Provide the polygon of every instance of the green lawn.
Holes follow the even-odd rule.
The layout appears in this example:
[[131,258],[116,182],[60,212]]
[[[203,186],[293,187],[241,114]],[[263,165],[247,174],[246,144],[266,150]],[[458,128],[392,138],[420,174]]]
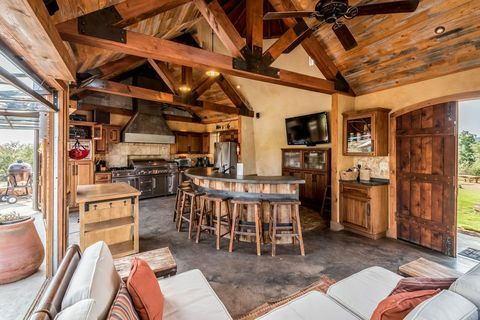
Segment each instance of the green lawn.
[[459,228],[463,228],[467,230],[475,231],[480,232],[480,212],[477,212],[472,208],[476,205],[480,205],[480,190],[471,190],[459,189],[458,202],[458,219],[457,224]]

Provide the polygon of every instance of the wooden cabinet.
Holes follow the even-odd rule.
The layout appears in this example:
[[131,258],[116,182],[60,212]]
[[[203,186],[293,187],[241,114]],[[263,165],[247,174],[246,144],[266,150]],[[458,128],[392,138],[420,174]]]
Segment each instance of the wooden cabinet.
[[107,151],[108,147],[108,144],[114,143],[113,144],[119,143],[121,142],[120,133],[120,127],[107,125],[102,125],[101,128],[101,139],[95,140],[95,151],[99,153],[103,153]]
[[365,184],[354,182],[341,182],[340,191],[340,208],[341,222],[346,230],[374,239],[378,239],[384,237],[388,228],[388,185],[377,185]]
[[175,132],[176,141],[175,145],[172,145],[171,152],[173,154],[208,154],[210,150],[209,143],[210,145],[209,134],[207,133],[183,132]]
[[330,182],[330,149],[308,149],[282,149],[282,174],[293,176],[297,178],[305,180],[305,184],[300,184],[300,199],[303,205],[319,210],[323,207],[329,211],[329,205],[324,205],[331,197],[328,193]]
[[94,184],[94,166],[93,161],[69,161],[68,166],[69,181],[70,199],[71,199],[69,207],[78,207],[76,199],[77,191],[77,187],[80,185]]
[[235,142],[239,143],[238,130],[230,130],[226,131],[221,131],[219,134],[219,141],[222,142]]
[[388,156],[388,137],[389,131],[388,126],[390,109],[376,108],[374,109],[368,109],[360,111],[352,111],[343,113],[343,154],[349,156],[353,155],[360,156]]

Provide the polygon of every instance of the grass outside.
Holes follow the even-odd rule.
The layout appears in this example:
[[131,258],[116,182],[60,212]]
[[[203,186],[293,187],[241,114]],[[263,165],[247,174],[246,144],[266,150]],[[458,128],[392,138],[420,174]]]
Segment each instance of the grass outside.
[[474,211],[474,206],[480,205],[480,190],[459,189],[458,200],[458,217],[457,226],[466,230],[480,232],[480,212]]

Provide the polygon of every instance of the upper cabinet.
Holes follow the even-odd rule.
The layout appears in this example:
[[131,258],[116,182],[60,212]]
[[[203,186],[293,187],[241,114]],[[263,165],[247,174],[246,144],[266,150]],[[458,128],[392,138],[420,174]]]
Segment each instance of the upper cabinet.
[[352,111],[343,113],[343,154],[347,156],[388,156],[388,137],[389,131],[388,126],[390,109],[376,108],[374,109],[368,109],[360,111]]
[[113,144],[120,143],[121,129],[121,128],[117,126],[106,125],[102,125],[100,126],[101,134],[101,138],[95,141],[95,151],[98,153],[105,153],[108,149],[108,144]]
[[183,132],[174,132],[176,140],[175,144],[171,146],[171,154],[208,154],[210,150],[209,151],[210,139],[210,135],[207,133]]

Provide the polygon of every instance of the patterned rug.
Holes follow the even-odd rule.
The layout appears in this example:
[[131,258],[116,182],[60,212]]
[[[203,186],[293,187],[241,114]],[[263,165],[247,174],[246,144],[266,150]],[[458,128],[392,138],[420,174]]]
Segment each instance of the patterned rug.
[[458,253],[458,254],[466,257],[472,259],[479,261],[480,261],[480,250],[479,250],[472,248],[468,248],[464,250]]
[[321,276],[320,280],[307,287],[292,294],[279,300],[274,301],[270,301],[241,316],[234,320],[253,320],[257,318],[266,314],[272,310],[285,304],[309,292],[313,291],[317,291],[325,293],[331,285],[335,283],[335,280],[327,276]]

